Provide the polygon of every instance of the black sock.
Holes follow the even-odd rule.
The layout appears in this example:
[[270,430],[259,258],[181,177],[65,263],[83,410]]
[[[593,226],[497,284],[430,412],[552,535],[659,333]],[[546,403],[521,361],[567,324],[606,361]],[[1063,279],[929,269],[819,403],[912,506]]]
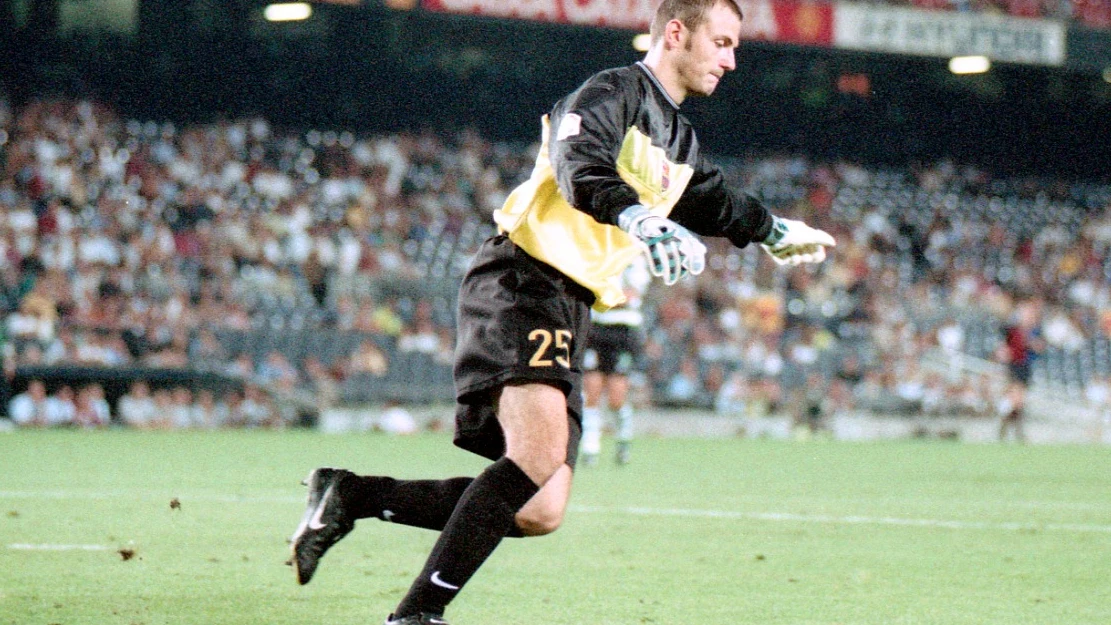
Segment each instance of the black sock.
[[540,489],[511,459],[502,457],[476,477],[460,498],[456,507],[429,556],[424,568],[394,613],[399,617],[422,613],[442,614],[447,605],[493,552],[502,539],[515,525],[514,516]]
[[[374,518],[399,524],[439,531],[443,529],[462,495],[475,478],[461,477],[439,480],[398,480],[390,477],[353,475],[340,480],[338,490],[348,512],[357,519]],[[515,524],[506,536],[514,538],[524,536]]]
[[339,493],[349,513],[358,519],[374,517],[385,521],[427,529],[442,530],[462,495],[474,478],[462,477],[440,480],[398,480],[388,477],[366,476],[348,476],[339,483]]

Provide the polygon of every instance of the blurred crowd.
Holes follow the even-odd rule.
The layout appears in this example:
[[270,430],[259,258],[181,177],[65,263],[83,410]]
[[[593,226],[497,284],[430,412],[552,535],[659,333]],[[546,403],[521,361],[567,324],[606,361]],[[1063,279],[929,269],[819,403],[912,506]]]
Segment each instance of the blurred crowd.
[[18,427],[56,427],[103,428],[114,424],[137,429],[281,428],[295,422],[295,416],[284,415],[274,401],[254,385],[247,385],[243,391],[219,393],[212,389],[201,388],[195,391],[187,386],[172,386],[153,389],[144,379],[133,382],[125,393],[119,397],[114,410],[106,398],[103,386],[98,383],[87,383],[76,390],[68,384],[62,384],[51,393],[42,379],[30,379],[25,391],[15,395],[9,406],[9,418]]
[[[1001,417],[1013,411],[1030,383],[1044,382],[1068,388],[1077,398],[1088,397],[1093,409],[1108,412],[1105,389],[1111,378],[1111,186],[1036,179],[997,179],[983,171],[942,161],[904,171],[870,170],[846,163],[814,163],[802,158],[766,158],[730,164],[738,183],[786,213],[831,231],[839,242],[831,261],[814,268],[783,272],[755,257],[719,249],[706,276],[684,285],[688,296],[660,299],[649,339],[648,385],[659,399],[757,415],[783,410],[810,425],[838,412],[864,409],[889,413]],[[690,350],[673,350],[673,345],[690,345]]]
[[337,132],[277,133],[262,119],[177,129],[173,124],[118,119],[112,111],[85,101],[39,101],[14,111],[0,103],[0,294],[6,368],[69,365],[99,367],[194,368],[241,377],[277,395],[312,394],[335,397],[335,384],[357,373],[385,374],[387,353],[371,342],[350,340],[324,362],[310,353],[291,363],[291,355],[275,348],[260,354],[241,344],[233,350],[216,336],[223,331],[271,334],[321,327],[354,334],[386,336],[389,349],[434,354],[441,362],[453,347],[451,302],[443,297],[381,296],[375,282],[401,283],[402,294],[418,281],[427,283],[427,270],[443,272],[448,268],[436,258],[424,258],[424,271],[417,262],[422,240],[456,240],[461,231],[487,225],[476,217],[500,205],[508,187],[528,171],[529,158],[521,148],[491,144],[469,134],[446,138],[428,134],[365,138]]
[[[17,422],[48,424],[62,418],[81,425],[115,422],[144,427],[283,426],[307,405],[321,410],[342,400],[345,381],[387,375],[401,353],[420,353],[444,368],[452,360],[454,288],[473,246],[492,231],[491,213],[531,168],[536,146],[490,142],[466,130],[452,136],[424,133],[364,137],[341,131],[276,129],[261,118],[190,126],[122,119],[90,101],[43,100],[15,109],[0,103],[0,289],[5,369],[66,366],[210,370],[245,381],[245,392],[229,394],[139,384],[110,407],[110,419],[76,418],[68,407],[40,414],[25,407],[62,396],[103,408],[94,386],[71,390],[32,383],[8,411]],[[1013,378],[945,362],[972,357],[1001,366],[1058,352],[1091,355],[1064,381],[1095,389],[1107,383],[1111,324],[1111,184],[1003,178],[945,161],[901,171],[876,171],[848,163],[819,163],[797,156],[720,160],[731,178],[783,214],[829,230],[839,241],[831,260],[816,268],[782,271],[755,249],[735,250],[715,241],[707,273],[664,291],[658,284],[650,291],[641,401],[755,415],[787,410],[809,423],[840,410],[979,415],[996,414]],[[326,349],[277,341],[303,335],[310,341],[335,336]],[[1025,332],[1023,354],[1010,349],[1007,331]],[[156,406],[149,418],[136,405]]]

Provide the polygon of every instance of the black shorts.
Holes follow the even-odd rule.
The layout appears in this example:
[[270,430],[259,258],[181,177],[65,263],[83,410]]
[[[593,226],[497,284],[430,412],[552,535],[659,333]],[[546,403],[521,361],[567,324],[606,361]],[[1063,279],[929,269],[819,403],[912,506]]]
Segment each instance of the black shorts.
[[500,458],[505,452],[504,436],[496,416],[496,404],[501,388],[508,384],[535,382],[547,383],[560,388],[567,398],[569,425],[568,465],[574,466],[581,434],[582,394],[582,366],[593,294],[551,267],[529,256],[502,234],[483,242],[464,278],[459,292],[454,377],[457,399],[455,445],[490,459]]
[[639,329],[624,325],[611,325],[595,323],[591,329],[584,361],[585,371],[595,371],[605,374],[629,375],[635,368],[641,353],[641,334]]

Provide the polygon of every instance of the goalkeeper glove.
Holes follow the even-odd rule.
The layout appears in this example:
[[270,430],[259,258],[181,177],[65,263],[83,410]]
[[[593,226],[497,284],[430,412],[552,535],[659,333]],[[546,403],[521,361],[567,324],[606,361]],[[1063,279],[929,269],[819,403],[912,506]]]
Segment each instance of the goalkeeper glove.
[[670,220],[652,213],[642,205],[631,205],[618,216],[618,226],[642,244],[647,255],[649,268],[652,275],[663,278],[666,285],[673,285],[685,274],[697,275],[705,269],[706,248],[696,236],[685,228]]
[[800,221],[773,216],[773,227],[767,238],[761,243],[761,247],[770,254],[776,263],[782,265],[797,265],[803,263],[818,263],[826,258],[825,248],[836,246],[833,237],[824,231],[813,228]]

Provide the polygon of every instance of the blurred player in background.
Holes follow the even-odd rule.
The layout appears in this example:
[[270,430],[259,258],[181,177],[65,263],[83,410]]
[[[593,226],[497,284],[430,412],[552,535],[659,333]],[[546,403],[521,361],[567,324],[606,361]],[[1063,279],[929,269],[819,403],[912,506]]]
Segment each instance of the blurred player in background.
[[482,244],[463,280],[459,296],[454,376],[457,393],[455,445],[493,460],[477,477],[405,481],[381,476],[360,476],[344,469],[318,468],[309,475],[308,506],[292,539],[293,563],[299,583],[309,583],[324,553],[353,529],[356,520],[369,517],[441,531],[425,565],[387,621],[387,625],[442,625],[444,611],[505,537],[550,534],[560,526],[566,509],[581,436],[583,364],[592,308],[601,312],[627,302],[619,277],[637,255],[647,254],[650,271],[669,285],[704,269],[706,248],[695,235],[724,237],[739,247],[758,242],[781,265],[822,261],[833,237],[801,222],[774,217],[757,199],[727,187],[721,170],[703,158],[693,129],[678,107],[689,95],[711,95],[724,74],[734,69],[742,15],[734,0],[663,0],[651,28],[653,43],[643,62],[598,73],[558,103],[543,121],[542,143],[531,178],[515,189],[494,216],[500,232]]
[[592,313],[592,325],[584,358],[584,407],[582,417],[583,432],[581,450],[583,462],[588,466],[596,465],[601,449],[602,430],[605,424],[602,403],[604,397],[606,410],[616,420],[616,462],[620,465],[628,464],[630,457],[630,447],[633,435],[633,407],[628,399],[630,376],[641,359],[643,339],[643,322],[642,301],[652,278],[643,256],[638,256],[621,276],[621,284],[627,300],[625,304],[604,311]]
[[1006,440],[1009,432],[1013,433],[1015,440],[1025,443],[1025,423],[1027,396],[1033,373],[1033,364],[1044,350],[1046,344],[1042,331],[1042,300],[1033,298],[1016,304],[1013,321],[1004,328],[1004,340],[999,349],[999,357],[1007,366],[1010,383],[1004,394],[997,403],[996,408],[1000,416],[999,437],[1000,441]]

